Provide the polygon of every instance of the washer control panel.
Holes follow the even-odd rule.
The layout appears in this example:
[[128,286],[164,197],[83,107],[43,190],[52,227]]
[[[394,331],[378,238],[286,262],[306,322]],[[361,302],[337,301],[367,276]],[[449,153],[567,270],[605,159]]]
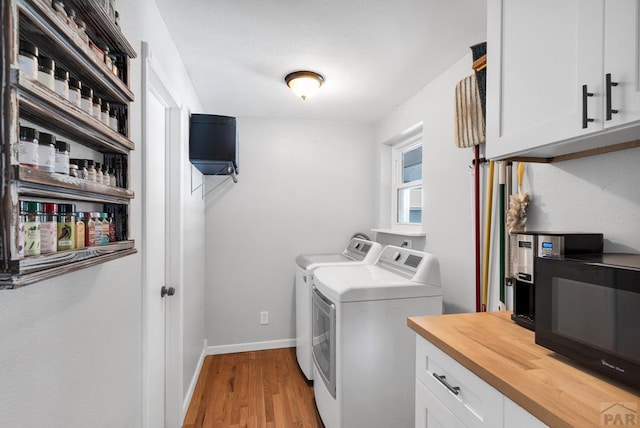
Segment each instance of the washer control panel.
[[364,260],[376,245],[379,249],[380,247],[378,243],[357,238],[352,238],[345,250],[345,255],[355,260]]

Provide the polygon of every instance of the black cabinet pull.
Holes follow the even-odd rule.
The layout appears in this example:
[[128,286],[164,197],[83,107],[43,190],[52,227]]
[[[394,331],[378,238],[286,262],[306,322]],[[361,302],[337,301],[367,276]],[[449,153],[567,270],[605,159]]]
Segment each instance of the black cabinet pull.
[[588,118],[588,111],[587,98],[594,96],[594,93],[590,93],[587,89],[587,85],[582,85],[582,110],[583,114],[582,119],[582,128],[585,129],[588,127],[588,122],[594,122],[594,118]]
[[606,119],[607,121],[612,119],[612,114],[617,114],[619,110],[612,109],[612,99],[611,88],[618,85],[618,83],[612,81],[610,73],[606,73]]
[[433,372],[433,376],[441,383],[451,392],[455,395],[459,395],[460,389],[460,387],[450,385],[446,380],[446,376],[444,375],[438,375],[437,373]]

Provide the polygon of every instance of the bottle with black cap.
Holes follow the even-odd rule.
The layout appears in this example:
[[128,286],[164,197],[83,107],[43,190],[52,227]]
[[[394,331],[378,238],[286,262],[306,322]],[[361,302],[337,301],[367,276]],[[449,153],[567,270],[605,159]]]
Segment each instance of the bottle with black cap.
[[38,81],[48,88],[52,91],[55,91],[55,81],[54,76],[55,62],[51,58],[44,56],[41,53],[38,58]]
[[55,88],[55,92],[57,93],[66,100],[69,100],[69,75],[68,71],[58,66],[55,69],[54,74],[55,80],[54,84]]
[[40,132],[39,145],[39,159],[38,168],[45,171],[50,172],[55,172],[56,148],[55,150],[56,138],[54,135],[48,133]]
[[37,79],[38,75],[38,48],[32,43],[22,39],[20,39],[19,44],[19,69],[34,79]]
[[69,174],[69,167],[70,145],[68,142],[57,140],[55,146],[55,172],[63,174]]

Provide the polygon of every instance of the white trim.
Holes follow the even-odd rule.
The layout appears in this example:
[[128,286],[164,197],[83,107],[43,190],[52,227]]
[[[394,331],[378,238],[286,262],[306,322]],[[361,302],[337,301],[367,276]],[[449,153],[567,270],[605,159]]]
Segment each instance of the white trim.
[[296,343],[296,338],[291,339],[285,339],[270,341],[235,344],[226,345],[210,346],[207,349],[207,354],[212,355],[227,354],[229,353],[246,352],[273,349],[295,347]]
[[[417,232],[422,232],[423,220],[419,223],[400,223],[398,220],[398,192],[402,189],[412,188],[418,186],[422,187],[422,195],[424,195],[423,174],[419,180],[415,180],[407,183],[403,183],[403,165],[404,153],[418,148],[422,148],[424,160],[424,146],[422,136],[422,126],[413,127],[413,133],[398,141],[391,147],[391,178],[391,229],[395,229]],[[424,207],[424,198],[421,196],[422,212]],[[424,163],[422,159],[422,168],[424,168]]]
[[395,229],[373,228],[371,231],[380,233],[405,236],[420,237],[425,237],[427,232],[409,230]]
[[196,367],[188,389],[186,392],[183,403],[182,416],[181,420],[184,422],[189,406],[193,397],[194,391],[201,373],[205,357],[209,354],[207,354],[208,346],[206,338],[203,342],[203,348]]

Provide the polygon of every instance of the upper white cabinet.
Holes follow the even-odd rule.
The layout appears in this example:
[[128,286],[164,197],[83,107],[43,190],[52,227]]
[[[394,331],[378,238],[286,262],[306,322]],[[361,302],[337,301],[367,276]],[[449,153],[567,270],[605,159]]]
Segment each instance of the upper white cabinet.
[[487,138],[486,157],[496,159],[519,156],[552,157],[640,139],[640,93],[638,24],[639,10],[638,0],[541,0],[533,2],[525,0],[488,0]]
[[[605,119],[604,126],[608,128],[640,120],[640,24],[640,3],[636,0],[609,0],[604,3],[604,26],[606,30],[604,40],[604,67],[605,79],[604,83],[605,101]],[[607,107],[610,101],[611,114],[607,115]],[[609,90],[610,96],[606,96]]]

